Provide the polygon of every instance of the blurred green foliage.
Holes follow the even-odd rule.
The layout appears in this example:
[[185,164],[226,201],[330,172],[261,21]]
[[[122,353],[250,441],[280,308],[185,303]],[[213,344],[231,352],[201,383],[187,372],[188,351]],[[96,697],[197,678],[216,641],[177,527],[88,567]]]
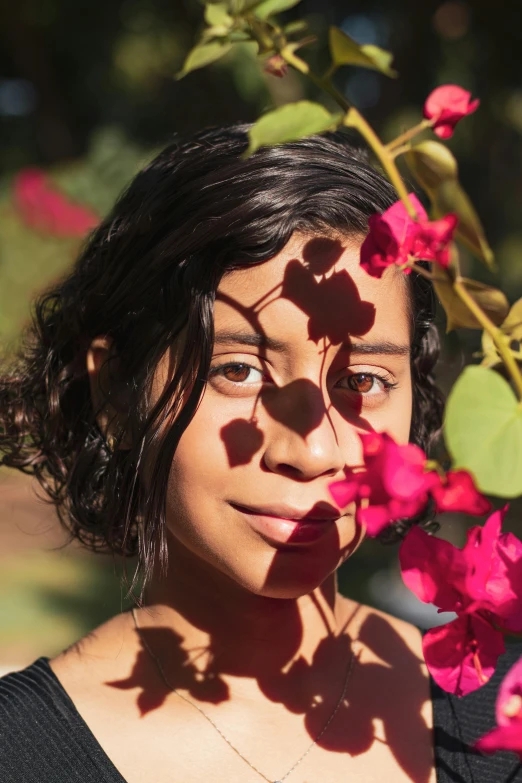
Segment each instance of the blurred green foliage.
[[[0,189],[0,340],[13,344],[27,316],[29,301],[35,293],[52,282],[73,262],[80,245],[77,239],[65,239],[31,230],[24,223],[13,202],[9,179],[5,179]],[[100,215],[106,214],[129,180],[149,158],[134,142],[129,141],[122,129],[117,127],[106,127],[93,132],[90,145],[84,156],[74,162],[54,164],[49,170],[54,184],[73,200],[90,206]]]
[[[289,100],[318,97],[314,90],[292,71],[282,80],[262,72],[250,46],[236,47],[214,66],[194,72],[179,83],[174,78],[203,29],[203,7],[197,0],[114,0],[108,4],[96,0],[68,3],[64,0],[27,0],[14,4],[3,4],[0,13],[0,162],[3,177],[0,181],[0,337],[13,338],[26,316],[28,296],[58,274],[72,261],[78,245],[30,234],[10,208],[10,182],[16,171],[27,165],[44,166],[69,194],[105,213],[119,191],[149,154],[175,134],[207,125],[254,119],[261,113]],[[381,0],[303,0],[284,14],[288,22],[304,17],[319,42],[306,48],[305,56],[319,70],[327,66],[327,26],[334,23],[358,41],[393,50],[400,79],[388,80],[378,73],[348,68],[337,73],[337,86],[362,109],[385,140],[419,118],[423,100],[433,87],[443,82],[457,82],[481,99],[480,111],[462,123],[449,145],[459,160],[462,182],[476,205],[499,261],[501,281],[466,258],[465,273],[486,282],[500,282],[512,301],[522,295],[522,234],[519,225],[519,208],[522,185],[522,77],[518,66],[522,37],[520,6],[517,1],[502,3],[502,13],[494,13],[486,0],[425,0],[398,0],[394,5]],[[476,348],[476,335],[465,339]]]
[[129,604],[125,599],[125,591],[118,583],[118,579],[111,562],[103,557],[92,558],[71,550],[45,551],[32,550],[2,563],[0,574],[0,595],[9,596],[9,600],[1,601],[0,620],[2,651],[0,662],[16,663],[17,658],[29,660],[43,654],[55,655],[75,640],[110,617],[128,608]]

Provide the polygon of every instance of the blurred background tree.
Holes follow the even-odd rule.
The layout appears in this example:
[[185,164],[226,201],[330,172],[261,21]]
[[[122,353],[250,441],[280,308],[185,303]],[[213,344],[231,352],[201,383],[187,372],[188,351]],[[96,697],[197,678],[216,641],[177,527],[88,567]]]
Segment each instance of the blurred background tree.
[[[291,71],[283,80],[264,73],[250,47],[237,47],[218,63],[176,82],[174,77],[202,27],[204,9],[196,0],[36,0],[0,1],[0,343],[10,351],[27,319],[31,297],[70,266],[80,243],[29,228],[13,197],[13,183],[20,169],[40,167],[65,194],[102,216],[141,165],[176,133],[239,120],[249,121],[278,104],[314,95],[313,90]],[[361,43],[372,43],[393,51],[400,79],[391,81],[370,70],[343,69],[337,74],[338,87],[363,110],[382,137],[389,138],[418,119],[427,93],[441,83],[456,82],[481,99],[480,110],[461,124],[449,144],[460,163],[462,181],[478,209],[499,263],[500,284],[512,301],[522,296],[522,229],[518,213],[522,197],[522,7],[518,0],[501,0],[494,6],[484,0],[395,0],[304,0],[284,18],[306,18],[319,43],[306,48],[304,56],[320,68],[327,66],[326,36],[328,24],[336,24]],[[34,499],[30,482],[4,471],[0,476],[0,592],[4,600],[0,602],[0,666],[24,665],[39,654],[51,654],[121,607],[122,594],[110,561],[81,554],[76,547],[56,549],[63,541],[51,511]],[[391,588],[383,576],[393,566],[395,552],[370,541],[342,573],[342,587],[360,599],[376,603]],[[459,337],[452,333],[446,340],[442,371],[443,386],[449,387],[456,373],[449,360],[459,360],[478,348],[478,333]],[[445,521],[445,530],[459,538],[459,519]],[[487,270],[473,266],[471,276],[490,282]]]

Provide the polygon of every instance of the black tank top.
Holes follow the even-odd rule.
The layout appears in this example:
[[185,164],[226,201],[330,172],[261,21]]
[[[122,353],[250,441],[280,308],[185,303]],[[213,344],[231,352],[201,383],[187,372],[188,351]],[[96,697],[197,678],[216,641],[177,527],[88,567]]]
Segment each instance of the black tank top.
[[[48,658],[41,657],[25,669],[0,678],[0,783],[127,783],[97,741],[50,667]],[[434,742],[437,783],[522,783],[522,765],[514,754],[504,752],[486,756],[472,750],[472,743],[495,725],[495,699],[499,684],[509,668],[522,655],[522,645],[509,646],[508,652],[501,657],[495,674],[488,684],[466,697],[459,699],[448,695],[432,681],[431,686],[434,716]],[[350,776],[347,764],[347,781]]]

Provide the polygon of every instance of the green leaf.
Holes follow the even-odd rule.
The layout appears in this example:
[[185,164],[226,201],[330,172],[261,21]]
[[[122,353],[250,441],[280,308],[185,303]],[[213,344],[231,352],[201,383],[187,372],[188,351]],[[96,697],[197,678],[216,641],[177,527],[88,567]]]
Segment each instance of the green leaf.
[[205,20],[210,27],[224,27],[228,29],[232,25],[234,20],[227,12],[227,4],[223,3],[211,4],[206,6],[205,13]]
[[450,150],[444,145],[436,141],[428,140],[415,145],[405,155],[406,162],[419,183],[427,192],[436,190],[441,183],[449,179],[458,180],[458,163]]
[[507,498],[512,498],[522,494],[522,410],[509,384],[495,371],[479,366],[469,366],[462,373],[455,384],[447,402],[444,427],[446,444],[453,458],[455,467],[467,469],[473,474],[478,486],[482,492]]
[[247,157],[263,146],[270,146],[293,141],[323,132],[338,127],[342,119],[340,115],[332,115],[320,104],[307,101],[301,101],[287,104],[266,114],[255,123],[249,132],[250,144],[245,156]]
[[[503,365],[503,361],[493,340],[489,333],[484,331],[482,335],[482,353],[484,358],[481,363],[482,367],[498,368]],[[522,368],[522,339],[513,337],[509,342],[510,346],[510,352],[518,363]]]
[[[230,42],[235,43],[251,42],[252,40],[249,34],[243,31],[236,30],[238,31],[233,31],[229,34],[228,39]],[[257,42],[253,42],[257,47]]]
[[199,45],[201,46],[216,41],[221,44],[230,42],[232,34],[226,26],[218,26],[208,27],[203,30]]
[[474,254],[483,259],[490,268],[494,268],[494,255],[488,243],[480,220],[471,201],[458,181],[447,181],[442,183],[435,193],[433,204],[437,217],[452,212],[456,213],[459,219],[456,231],[456,235]]
[[329,36],[330,44],[330,50],[333,62],[336,67],[344,65],[354,65],[376,70],[390,77],[395,77],[399,74],[390,66],[393,59],[393,54],[376,46],[368,44],[360,45],[340,29],[336,27],[331,27]]
[[254,12],[257,17],[263,20],[268,18],[269,16],[283,12],[297,5],[302,0],[264,0],[258,5],[254,7]]
[[[457,328],[483,329],[481,325],[454,291],[451,282],[445,278],[434,280],[434,287],[447,315],[447,332]],[[502,291],[473,280],[465,278],[459,278],[465,287],[479,305],[496,325],[500,325],[505,318],[509,310],[509,303]]]
[[194,47],[189,53],[184,63],[182,70],[178,73],[176,78],[180,79],[192,71],[205,66],[218,60],[230,51],[232,45],[227,42],[222,42],[216,41]]
[[304,20],[297,20],[286,25],[283,29],[285,34],[288,36],[296,34],[300,34],[308,30],[308,23]]
[[428,195],[433,206],[434,217],[441,217],[451,212],[456,213],[459,219],[455,235],[490,267],[494,267],[494,256],[485,236],[480,220],[469,198],[458,181],[458,163],[448,148],[436,141],[426,141],[418,144],[405,154],[407,164],[417,181]]

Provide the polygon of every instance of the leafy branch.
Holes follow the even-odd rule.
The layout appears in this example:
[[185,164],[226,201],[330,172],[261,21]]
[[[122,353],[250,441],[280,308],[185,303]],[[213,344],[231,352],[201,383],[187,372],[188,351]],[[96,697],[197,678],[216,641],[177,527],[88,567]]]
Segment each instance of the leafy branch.
[[[424,106],[424,119],[385,144],[363,115],[335,86],[333,79],[339,68],[347,66],[369,68],[393,79],[398,75],[392,66],[393,54],[376,46],[359,44],[339,28],[331,27],[329,33],[330,66],[323,75],[315,73],[307,61],[297,55],[296,51],[315,41],[303,19],[282,27],[275,16],[299,4],[300,0],[204,0],[206,26],[198,45],[188,54],[179,77],[225,56],[235,43],[252,42],[264,60],[265,71],[280,75],[290,66],[337,103],[341,112],[333,113],[320,103],[305,100],[285,105],[265,114],[250,129],[247,157],[261,147],[284,143],[344,127],[356,129],[373,151],[393,186],[410,221],[433,235],[452,215],[456,218],[455,238],[444,248],[430,256],[412,254],[399,264],[404,270],[412,269],[431,279],[447,315],[448,328],[481,328],[490,351],[479,371],[491,374],[491,367],[502,363],[516,393],[506,384],[502,398],[522,435],[522,375],[520,367],[522,352],[513,350],[511,337],[514,319],[510,314],[508,301],[500,290],[462,277],[459,268],[457,239],[490,269],[494,269],[494,259],[479,218],[469,198],[459,182],[457,162],[449,149],[438,140],[417,140],[418,135],[431,128],[439,138],[449,138],[457,121],[476,109],[479,101],[470,101],[469,93],[454,85],[446,85],[432,92]],[[455,387],[449,401],[452,415],[445,420],[446,439],[456,463],[475,469],[480,484],[494,494],[502,487],[502,494],[509,496],[522,493],[522,448],[512,482],[490,479],[501,474],[476,463],[471,429],[477,430],[475,419],[470,422],[468,412],[482,410],[468,379],[471,374],[465,372]],[[410,194],[397,166],[397,160],[401,155],[431,202],[433,223],[426,223]],[[496,461],[505,475],[506,456],[501,455],[501,442],[488,459],[489,463]],[[457,436],[459,417],[468,420],[468,438]],[[431,272],[418,265],[415,259],[424,257],[433,262]],[[499,433],[487,430],[486,436],[491,444]],[[447,253],[452,262],[439,263]]]

